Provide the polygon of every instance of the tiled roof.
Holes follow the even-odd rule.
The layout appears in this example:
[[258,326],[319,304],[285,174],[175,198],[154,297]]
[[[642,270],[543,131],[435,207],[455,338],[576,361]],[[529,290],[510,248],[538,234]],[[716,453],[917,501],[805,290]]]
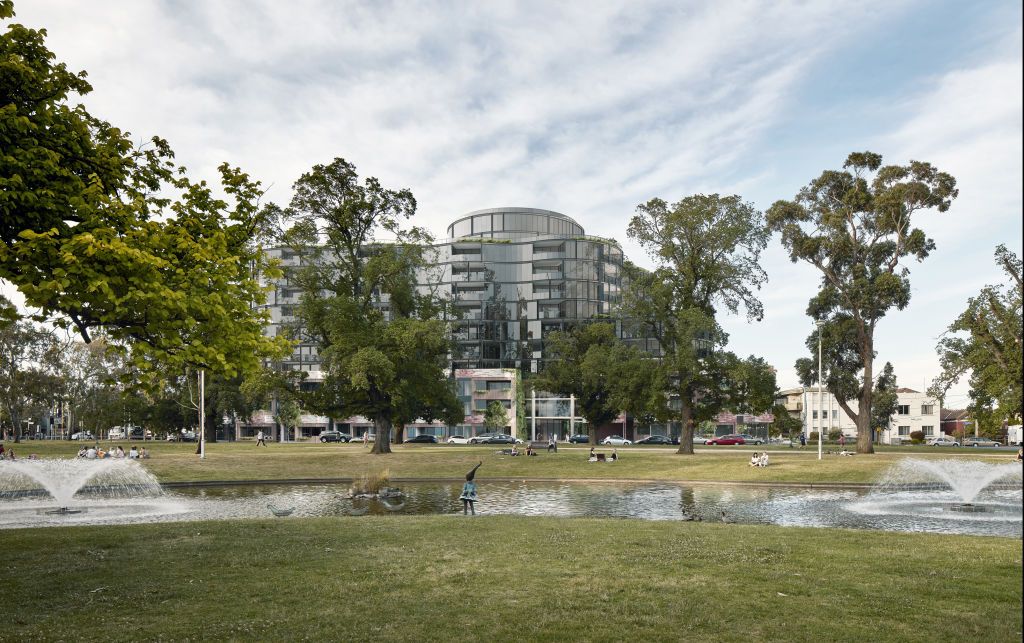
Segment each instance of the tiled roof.
[[964,409],[941,409],[941,421],[957,421],[966,419],[969,414],[968,410]]

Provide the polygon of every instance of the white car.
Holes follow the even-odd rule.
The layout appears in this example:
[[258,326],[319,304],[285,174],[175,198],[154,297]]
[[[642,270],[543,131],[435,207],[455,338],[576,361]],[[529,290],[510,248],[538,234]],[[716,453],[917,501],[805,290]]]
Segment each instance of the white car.
[[611,435],[602,440],[601,444],[608,445],[614,445],[618,446],[623,445],[631,445],[632,442],[620,436]]
[[448,438],[447,443],[450,444],[469,444],[470,438],[459,435],[453,435]]
[[953,440],[943,437],[932,440],[928,444],[931,446],[954,447],[960,447],[959,443]]

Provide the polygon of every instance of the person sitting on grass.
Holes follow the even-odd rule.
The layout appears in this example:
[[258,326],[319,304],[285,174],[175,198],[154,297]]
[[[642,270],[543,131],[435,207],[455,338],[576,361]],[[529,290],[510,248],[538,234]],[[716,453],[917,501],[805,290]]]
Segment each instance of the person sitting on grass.
[[1018,451],[1017,455],[1015,459],[1015,462],[1024,462],[1024,447],[1020,447]]
[[762,467],[766,467],[770,465],[769,457],[767,452],[763,452],[760,457],[758,462],[758,466]]
[[528,444],[527,445],[526,450],[526,454],[527,456],[531,456],[536,455],[532,449],[532,445]]
[[750,461],[747,465],[751,467],[760,466],[760,457],[758,452],[754,452],[751,457]]
[[147,459],[151,457],[145,447],[142,447],[140,452],[139,457],[143,459]]
[[594,447],[592,447],[590,451],[589,457],[588,460],[589,462],[593,462],[597,461],[597,457],[596,452]]
[[617,450],[613,449],[613,451],[610,457],[609,461],[613,462],[617,461],[618,457],[617,454]]
[[513,456],[518,456],[519,452],[516,444],[513,444],[513,447],[511,448],[510,455]]

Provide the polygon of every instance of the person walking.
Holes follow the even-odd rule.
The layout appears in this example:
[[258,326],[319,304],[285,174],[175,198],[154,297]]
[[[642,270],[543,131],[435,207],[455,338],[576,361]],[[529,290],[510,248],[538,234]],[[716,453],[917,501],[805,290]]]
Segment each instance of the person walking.
[[465,475],[466,481],[463,486],[460,498],[463,502],[464,508],[464,515],[467,515],[467,510],[475,516],[475,509],[474,504],[477,499],[477,487],[474,481],[476,470],[482,465],[482,461],[469,472]]
[[841,449],[845,450],[845,434],[841,434],[840,439],[840,443]]
[[257,434],[256,446],[262,446],[266,447],[267,446],[265,442],[265,434],[261,429]]
[[801,449],[805,448],[806,444],[806,435],[802,432],[799,437],[800,443],[800,447]]

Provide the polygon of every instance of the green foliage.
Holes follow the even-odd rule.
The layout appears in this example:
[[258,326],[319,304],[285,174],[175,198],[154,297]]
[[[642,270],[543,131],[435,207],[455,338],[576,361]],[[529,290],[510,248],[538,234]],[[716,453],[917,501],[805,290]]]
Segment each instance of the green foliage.
[[665,407],[664,386],[659,384],[659,370],[654,361],[636,349],[625,345],[617,338],[614,323],[596,322],[554,333],[547,337],[547,357],[543,369],[533,384],[536,389],[576,397],[576,412],[586,421],[591,444],[596,444],[596,429],[614,420],[623,410],[642,416],[658,413]]
[[[822,332],[826,384],[848,416],[856,420],[858,428],[858,452],[871,453],[871,420],[874,346],[874,331],[890,309],[904,310],[910,299],[909,270],[902,262],[910,257],[921,262],[935,246],[911,221],[919,210],[947,211],[957,195],[955,178],[924,162],[912,161],[906,166],[882,166],[882,156],[870,152],[850,154],[841,171],[827,170],[801,190],[793,201],[778,201],[768,210],[768,227],[779,233],[792,261],[803,261],[817,268],[822,274],[819,292],[808,302],[808,316],[826,322]],[[818,332],[807,337],[807,346],[812,355],[817,354]],[[803,379],[811,368],[806,357],[796,364]],[[855,414],[848,401],[857,399],[859,409]]]
[[791,416],[784,405],[778,404],[771,409],[775,419],[773,425],[776,431],[781,435],[793,437],[797,435],[802,431],[802,423],[800,419]]
[[665,392],[676,395],[680,405],[678,419],[683,428],[679,452],[693,454],[693,424],[711,418],[721,410],[727,399],[726,369],[720,366],[729,359],[717,359],[716,350],[728,340],[715,318],[717,306],[736,314],[742,306],[749,319],[761,319],[764,309],[754,293],[767,279],[758,262],[760,252],[766,247],[769,234],[764,227],[762,214],[737,196],[724,197],[715,194],[690,196],[670,206],[659,198],[639,206],[628,227],[628,235],[646,249],[658,266],[652,273],[627,266],[630,284],[624,296],[623,308],[636,325],[630,332],[654,336],[661,346],[664,381],[671,382]]
[[875,383],[872,399],[871,428],[875,429],[888,427],[892,417],[897,411],[898,403],[897,382],[893,367],[890,362],[886,362]]
[[842,431],[838,428],[833,427],[828,430],[827,434],[828,440],[834,442],[838,442],[842,435]]
[[762,358],[751,355],[744,359],[740,359],[732,352],[723,352],[719,358],[725,373],[729,409],[734,413],[749,414],[760,414],[771,408],[778,390],[774,368]]
[[[49,383],[47,374],[40,365],[53,344],[53,337],[26,321],[0,322],[0,401],[14,436],[15,442],[19,442],[23,429],[22,421],[44,393]],[[0,294],[0,305],[10,303]]]
[[490,431],[502,431],[509,423],[509,415],[508,411],[500,401],[494,400],[487,405],[483,425]]
[[[75,330],[87,342],[102,331],[109,345],[129,352],[137,382],[156,388],[162,370],[179,371],[188,366],[230,375],[257,367],[261,359],[284,350],[283,339],[264,337],[264,291],[259,279],[277,274],[266,261],[259,243],[259,184],[225,164],[221,166],[222,187],[235,204],[216,199],[204,183],[192,183],[173,162],[173,152],[165,141],[154,137],[146,147],[135,149],[128,134],[90,115],[81,105],[70,105],[69,98],[91,92],[84,73],[72,74],[43,44],[45,33],[12,23],[0,38],[0,207],[0,277],[12,283],[39,312],[38,317]],[[13,6],[6,3],[2,17],[11,17]],[[12,308],[6,305],[2,316],[13,317]],[[162,195],[180,194],[176,201]]]
[[920,444],[924,442],[924,432],[921,430],[915,430],[910,433],[910,436],[912,444]]
[[[389,453],[392,428],[419,418],[430,421],[437,417],[454,424],[464,419],[452,382],[445,376],[446,358],[451,347],[447,324],[441,319],[448,302],[435,292],[417,289],[417,270],[432,265],[429,233],[418,227],[404,228],[403,223],[415,214],[416,202],[409,190],[385,190],[374,177],[361,184],[354,166],[339,157],[328,165],[318,165],[295,182],[295,194],[284,216],[294,226],[285,234],[285,242],[309,260],[291,274],[291,281],[303,291],[296,315],[302,326],[296,331],[318,342],[325,377],[322,387],[303,397],[304,407],[332,417],[359,415],[374,419],[376,437],[374,453]],[[382,233],[388,236],[386,244],[377,238]]]
[[979,295],[969,299],[966,308],[949,327],[939,343],[938,349],[943,372],[933,383],[933,391],[943,393],[969,371],[972,396],[971,410],[976,414],[991,410],[1003,418],[1021,417],[1022,409],[1022,343],[1022,260],[1003,245],[998,245],[995,254],[996,262],[1007,275],[1008,284],[984,287]]

